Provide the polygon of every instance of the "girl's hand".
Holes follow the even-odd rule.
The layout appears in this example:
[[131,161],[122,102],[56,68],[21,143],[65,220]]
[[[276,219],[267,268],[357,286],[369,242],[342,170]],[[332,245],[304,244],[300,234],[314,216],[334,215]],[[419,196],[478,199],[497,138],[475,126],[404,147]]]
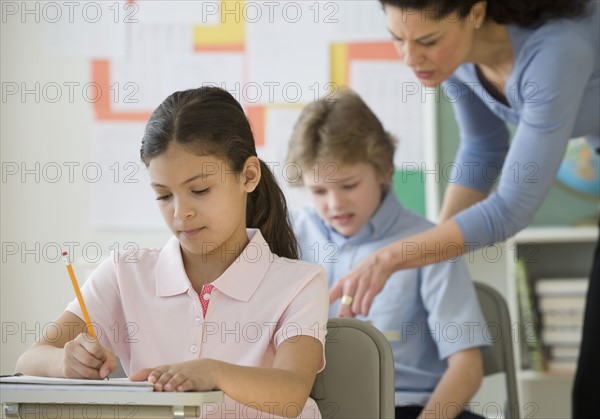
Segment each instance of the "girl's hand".
[[357,315],[368,315],[372,301],[375,297],[382,289],[386,282],[394,271],[386,266],[390,264],[385,262],[390,258],[380,250],[370,255],[364,259],[354,268],[334,284],[330,291],[330,304],[338,299],[342,298],[338,313],[338,317],[354,317]]
[[65,344],[64,349],[64,362],[63,373],[66,378],[103,379],[118,367],[115,354],[101,345],[96,340],[87,334],[81,333],[75,339]]
[[129,376],[130,381],[149,381],[154,383],[154,391],[206,391],[216,389],[216,361],[209,359],[201,359],[172,365],[166,365],[154,368],[147,368],[134,373]]

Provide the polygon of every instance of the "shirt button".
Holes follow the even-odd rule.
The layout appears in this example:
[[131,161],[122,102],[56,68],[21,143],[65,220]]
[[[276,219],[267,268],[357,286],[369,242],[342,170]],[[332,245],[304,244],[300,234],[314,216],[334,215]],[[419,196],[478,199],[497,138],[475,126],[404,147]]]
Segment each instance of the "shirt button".
[[195,325],[199,327],[200,325],[201,327],[202,321],[200,317],[196,317],[195,320]]
[[196,345],[192,345],[190,348],[190,350],[192,353],[196,353],[198,351],[198,347]]
[[211,294],[207,293],[203,294],[203,299],[207,301],[210,300]]

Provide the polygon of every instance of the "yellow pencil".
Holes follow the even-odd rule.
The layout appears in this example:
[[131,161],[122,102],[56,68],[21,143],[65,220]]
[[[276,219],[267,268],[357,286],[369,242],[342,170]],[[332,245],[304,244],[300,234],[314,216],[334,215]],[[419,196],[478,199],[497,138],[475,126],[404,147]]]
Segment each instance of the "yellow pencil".
[[88,331],[89,335],[96,339],[96,335],[93,327],[86,307],[81,293],[72,267],[69,261],[67,252],[63,251],[62,255],[66,265],[71,281],[73,287],[77,297],[79,304],[81,308]]

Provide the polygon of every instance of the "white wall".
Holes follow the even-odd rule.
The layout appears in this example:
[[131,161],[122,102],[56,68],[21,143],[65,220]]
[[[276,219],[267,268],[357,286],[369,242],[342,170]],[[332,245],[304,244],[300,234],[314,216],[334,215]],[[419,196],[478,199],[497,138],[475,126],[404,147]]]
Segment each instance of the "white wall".
[[[62,312],[74,295],[63,261],[56,258],[56,243],[62,245],[68,242],[79,243],[72,256],[77,262],[73,266],[82,284],[87,269],[80,262],[96,259],[95,249],[99,246],[106,255],[113,244],[133,242],[143,246],[161,246],[169,235],[168,231],[100,231],[91,227],[89,221],[90,189],[80,170],[74,169],[73,184],[69,180],[67,162],[92,162],[89,147],[90,128],[93,118],[92,107],[76,89],[72,104],[67,95],[54,104],[45,101],[42,94],[37,103],[34,95],[2,97],[0,117],[2,174],[1,193],[1,231],[2,255],[0,289],[0,310],[2,329],[0,372],[4,374],[11,373],[18,357],[35,339],[44,326]],[[80,82],[83,86],[90,78],[89,59],[51,56],[46,53],[44,26],[30,18],[24,24],[18,19],[7,19],[1,26],[1,79],[4,93],[14,82],[33,88],[38,81],[41,87],[48,83]],[[38,181],[33,173],[21,179],[21,164],[30,169],[35,169],[37,163],[40,170],[31,170],[39,175]],[[62,176],[55,184],[47,181],[56,178],[55,164],[63,168]],[[8,175],[15,165],[20,169],[17,175]],[[89,252],[84,255],[81,248],[86,245]],[[26,254],[26,249],[34,250]]]
[[[68,243],[77,243],[71,255],[81,285],[92,267],[84,263],[95,259],[98,247],[106,257],[115,243],[121,247],[131,242],[140,247],[161,246],[170,235],[166,228],[151,230],[127,229],[95,229],[90,222],[90,198],[92,183],[87,182],[81,167],[97,159],[90,148],[96,122],[92,104],[86,100],[80,87],[75,87],[72,101],[69,95],[68,84],[77,83],[82,86],[91,81],[90,58],[78,54],[56,55],[49,39],[48,23],[32,14],[9,14],[6,4],[22,9],[24,2],[2,2],[1,75],[2,88],[0,130],[2,170],[1,191],[1,231],[2,253],[0,287],[2,332],[0,370],[2,374],[12,372],[17,358],[64,308],[74,295],[64,265],[57,252]],[[305,19],[296,25],[280,19],[277,23],[282,38],[287,32],[296,33],[289,46],[290,56],[299,61],[303,53],[320,57],[322,63],[328,62],[328,45],[311,30],[318,29],[327,35],[328,42],[342,42],[352,40],[389,40],[378,2],[371,0],[321,3],[321,22],[314,22],[314,8],[305,10]],[[270,54],[275,66],[264,65],[265,69],[276,71],[282,82],[299,80],[280,68],[283,64],[279,54]],[[490,278],[489,265],[476,263],[474,276],[497,286],[499,281]],[[278,143],[262,153],[267,161],[276,160],[285,150],[285,144]],[[306,65],[295,70],[328,75],[329,68],[313,68],[316,58],[302,60]],[[279,109],[280,125],[290,125],[285,106]],[[256,38],[257,26],[248,25],[248,43]],[[267,129],[267,137],[283,141],[288,137]],[[53,101],[53,85],[60,85],[62,95],[59,100]],[[385,87],[375,83],[370,87],[377,93],[369,96],[378,97]],[[103,162],[103,179],[113,174]],[[402,138],[402,146],[411,149],[410,138]],[[247,54],[253,54],[258,44],[249,44]],[[314,83],[308,80],[303,90],[313,95],[309,89]],[[29,8],[42,7],[40,2],[27,2]],[[16,86],[20,90],[16,95],[6,93]],[[38,92],[22,95],[23,87]],[[155,211],[154,202],[148,201],[148,211]],[[75,18],[81,23],[80,9],[76,9]],[[80,164],[74,168],[70,179],[69,164]],[[303,23],[307,25],[306,36],[301,36]],[[125,160],[137,162],[137,154]],[[300,198],[292,196],[292,202],[304,202]],[[155,55],[160,59],[162,51],[158,48]],[[64,2],[57,2],[66,13]],[[109,205],[118,207],[119,203],[110,201]],[[56,170],[57,166],[62,172],[59,179]],[[339,23],[330,23],[331,16]],[[391,117],[397,121],[401,115]]]
[[[372,0],[349,2],[296,2],[286,11],[285,2],[279,2],[272,17],[263,6],[262,20],[252,22],[245,18],[244,50],[232,58],[243,64],[242,69],[216,63],[231,62],[232,56],[215,54],[208,63],[196,54],[193,43],[193,28],[219,24],[219,15],[201,12],[219,9],[219,0],[199,2],[181,1],[158,1],[129,3],[124,0],[90,2],[1,1],[1,157],[2,163],[1,198],[1,233],[2,251],[0,288],[2,332],[0,370],[2,374],[12,372],[18,357],[63,310],[74,294],[59,252],[71,243],[71,258],[81,286],[92,267],[86,263],[97,258],[97,248],[105,258],[115,246],[160,247],[170,235],[165,227],[144,228],[93,228],[91,201],[94,186],[82,170],[87,163],[100,164],[102,181],[108,181],[115,193],[105,192],[109,207],[119,207],[118,196],[139,196],[139,183],[134,194],[128,194],[129,185],[111,180],[114,173],[92,148],[102,127],[81,87],[91,81],[91,58],[111,59],[111,70],[120,69],[121,83],[134,82],[138,87],[143,111],[152,111],[169,92],[210,82],[233,81],[237,84],[251,82],[301,83],[303,101],[324,94],[330,73],[330,43],[367,40],[389,40],[380,4]],[[266,162],[280,162],[289,133],[291,122],[304,103],[282,103],[276,100],[263,105],[269,108],[265,131],[266,146],[258,152]],[[138,162],[136,134],[123,136],[134,145],[125,161]],[[292,204],[305,204],[300,193],[287,192]],[[93,23],[95,8],[102,4],[104,14],[99,23]],[[301,3],[303,18],[296,22],[293,15]],[[126,208],[144,207],[136,197]],[[122,150],[109,150],[108,157],[121,156]],[[230,21],[246,17],[235,13],[226,17]],[[150,197],[147,211],[158,211]],[[235,2],[229,2],[228,10],[235,10]],[[234,23],[230,27],[234,33],[239,26]],[[89,2],[94,7],[83,13]],[[280,58],[284,52],[289,54],[285,61]],[[103,152],[110,148],[102,143]],[[23,95],[23,89],[34,91]],[[56,23],[57,12],[62,14]]]

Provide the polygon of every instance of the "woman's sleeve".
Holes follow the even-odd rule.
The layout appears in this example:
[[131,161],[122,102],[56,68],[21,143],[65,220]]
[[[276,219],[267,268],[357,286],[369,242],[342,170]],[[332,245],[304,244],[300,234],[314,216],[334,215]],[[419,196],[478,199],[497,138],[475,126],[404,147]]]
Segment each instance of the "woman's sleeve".
[[[460,145],[448,179],[449,183],[457,184],[487,193],[491,190],[499,174],[508,150],[509,132],[504,121],[492,112],[480,97],[475,94],[469,86],[453,76],[444,85],[445,96],[452,102],[455,117],[460,129]],[[474,86],[478,89],[482,87]]]
[[[536,50],[527,54],[530,62],[518,81],[517,99],[524,101],[519,123],[503,166],[497,190],[486,199],[456,215],[455,219],[463,233],[465,244],[471,249],[503,241],[528,225],[550,190],[563,157],[575,123],[584,91],[593,69],[595,52],[580,40],[567,37],[556,33],[556,38],[545,39]],[[462,118],[473,120],[481,115],[462,115]],[[469,127],[479,123],[463,124],[469,137]],[[468,139],[464,147],[468,148],[474,140]],[[570,34],[572,38],[578,38],[578,34]],[[489,128],[494,132],[495,126]]]

